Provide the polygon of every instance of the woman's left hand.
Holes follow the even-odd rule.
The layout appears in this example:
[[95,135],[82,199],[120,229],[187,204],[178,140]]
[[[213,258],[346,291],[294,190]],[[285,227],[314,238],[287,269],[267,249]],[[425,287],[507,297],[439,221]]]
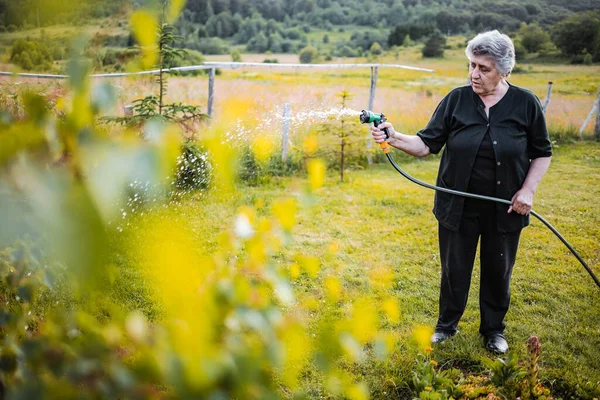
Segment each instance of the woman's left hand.
[[513,210],[519,214],[524,215],[528,215],[532,208],[534,193],[532,190],[526,187],[522,187],[511,199],[512,205],[508,208],[508,213],[512,212]]

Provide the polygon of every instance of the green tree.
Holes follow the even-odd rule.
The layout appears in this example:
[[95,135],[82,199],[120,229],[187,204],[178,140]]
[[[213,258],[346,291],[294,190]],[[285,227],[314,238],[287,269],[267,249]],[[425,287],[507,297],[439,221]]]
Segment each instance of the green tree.
[[546,46],[550,43],[550,38],[549,34],[544,31],[540,26],[536,24],[532,24],[528,25],[526,23],[522,23],[517,35],[520,39],[521,43],[526,50],[531,53],[536,53]]
[[434,25],[430,24],[412,23],[398,24],[390,34],[388,38],[388,45],[392,46],[395,45],[402,45],[404,41],[406,36],[410,36],[411,40],[420,40],[420,39],[431,35],[434,33],[435,29]]
[[249,41],[247,47],[248,51],[252,51],[258,53],[263,53],[268,50],[269,46],[269,42],[267,37],[261,30],[258,34]]
[[430,58],[439,57],[443,57],[444,53],[444,48],[446,44],[446,37],[440,34],[435,34],[428,39],[423,47],[422,52],[423,57]]
[[471,22],[471,17],[467,14],[457,11],[459,10],[451,9],[449,10],[445,9],[439,12],[436,16],[435,19],[437,27],[441,32],[448,34],[454,34],[461,33],[463,27]]
[[159,40],[158,41],[158,60],[159,74],[157,78],[157,82],[159,85],[159,92],[158,113],[162,115],[163,106],[167,88],[167,77],[163,69],[176,57],[183,57],[185,50],[174,47],[175,40],[182,39],[182,37],[175,34],[175,27],[166,23],[162,23],[158,31]]
[[554,25],[552,32],[552,39],[555,44],[561,51],[564,55],[575,56],[581,54],[585,49],[592,50],[598,49],[600,40],[600,18],[598,12],[585,12],[570,16],[570,17]]

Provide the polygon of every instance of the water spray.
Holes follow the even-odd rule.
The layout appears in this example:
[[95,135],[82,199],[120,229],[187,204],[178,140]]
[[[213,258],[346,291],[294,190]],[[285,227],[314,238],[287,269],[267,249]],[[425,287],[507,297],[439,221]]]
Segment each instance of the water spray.
[[[386,141],[379,144],[391,164],[399,173],[412,182],[424,187],[434,190],[460,196],[477,199],[496,202],[509,205],[512,205],[512,201],[504,199],[464,192],[445,188],[425,183],[409,175],[398,166],[393,159],[390,153],[390,148],[387,139],[389,138],[389,132],[387,128],[383,128],[386,137]],[[594,281],[596,285],[600,288],[600,282],[591,269],[577,252],[557,230],[539,214],[531,210],[530,213],[543,223],[549,229],[558,237],[577,259],[586,270]],[[364,124],[367,123],[373,123],[375,127],[386,121],[384,114],[380,113],[375,113],[368,110],[362,110],[360,116],[360,122]]]

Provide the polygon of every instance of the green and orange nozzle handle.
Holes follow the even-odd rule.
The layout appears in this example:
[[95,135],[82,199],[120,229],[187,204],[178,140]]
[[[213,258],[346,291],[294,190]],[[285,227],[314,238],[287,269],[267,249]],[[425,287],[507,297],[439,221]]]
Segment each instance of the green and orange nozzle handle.
[[[367,123],[373,123],[376,128],[380,123],[387,121],[383,113],[375,113],[369,110],[362,110],[360,117],[360,122],[364,124]],[[386,141],[379,144],[385,154],[387,154],[391,151],[386,139]],[[384,128],[383,131],[385,134],[387,139],[389,138],[389,133],[387,128]]]

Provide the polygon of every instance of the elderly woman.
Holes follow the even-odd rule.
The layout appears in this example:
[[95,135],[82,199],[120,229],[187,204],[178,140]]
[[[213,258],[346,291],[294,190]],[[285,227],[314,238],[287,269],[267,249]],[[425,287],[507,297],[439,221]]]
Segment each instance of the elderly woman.
[[468,43],[466,53],[469,63],[470,85],[454,89],[440,102],[427,126],[414,136],[396,132],[389,121],[372,128],[372,135],[379,144],[386,139],[383,129],[388,128],[390,145],[419,158],[443,150],[436,185],[451,189],[511,200],[511,206],[489,201],[472,199],[436,191],[433,213],[439,222],[439,244],[442,269],[439,303],[439,316],[432,341],[439,344],[457,333],[457,326],[466,306],[477,245],[480,239],[480,259],[481,271],[479,301],[480,307],[480,332],[489,351],[503,355],[508,349],[508,343],[504,335],[505,324],[504,319],[509,307],[511,274],[515,261],[521,229],[529,224],[529,217],[536,188],[549,167],[552,152],[542,107],[537,97],[530,91],[510,84],[507,79],[515,64],[514,45],[509,37],[495,30],[479,34]]

